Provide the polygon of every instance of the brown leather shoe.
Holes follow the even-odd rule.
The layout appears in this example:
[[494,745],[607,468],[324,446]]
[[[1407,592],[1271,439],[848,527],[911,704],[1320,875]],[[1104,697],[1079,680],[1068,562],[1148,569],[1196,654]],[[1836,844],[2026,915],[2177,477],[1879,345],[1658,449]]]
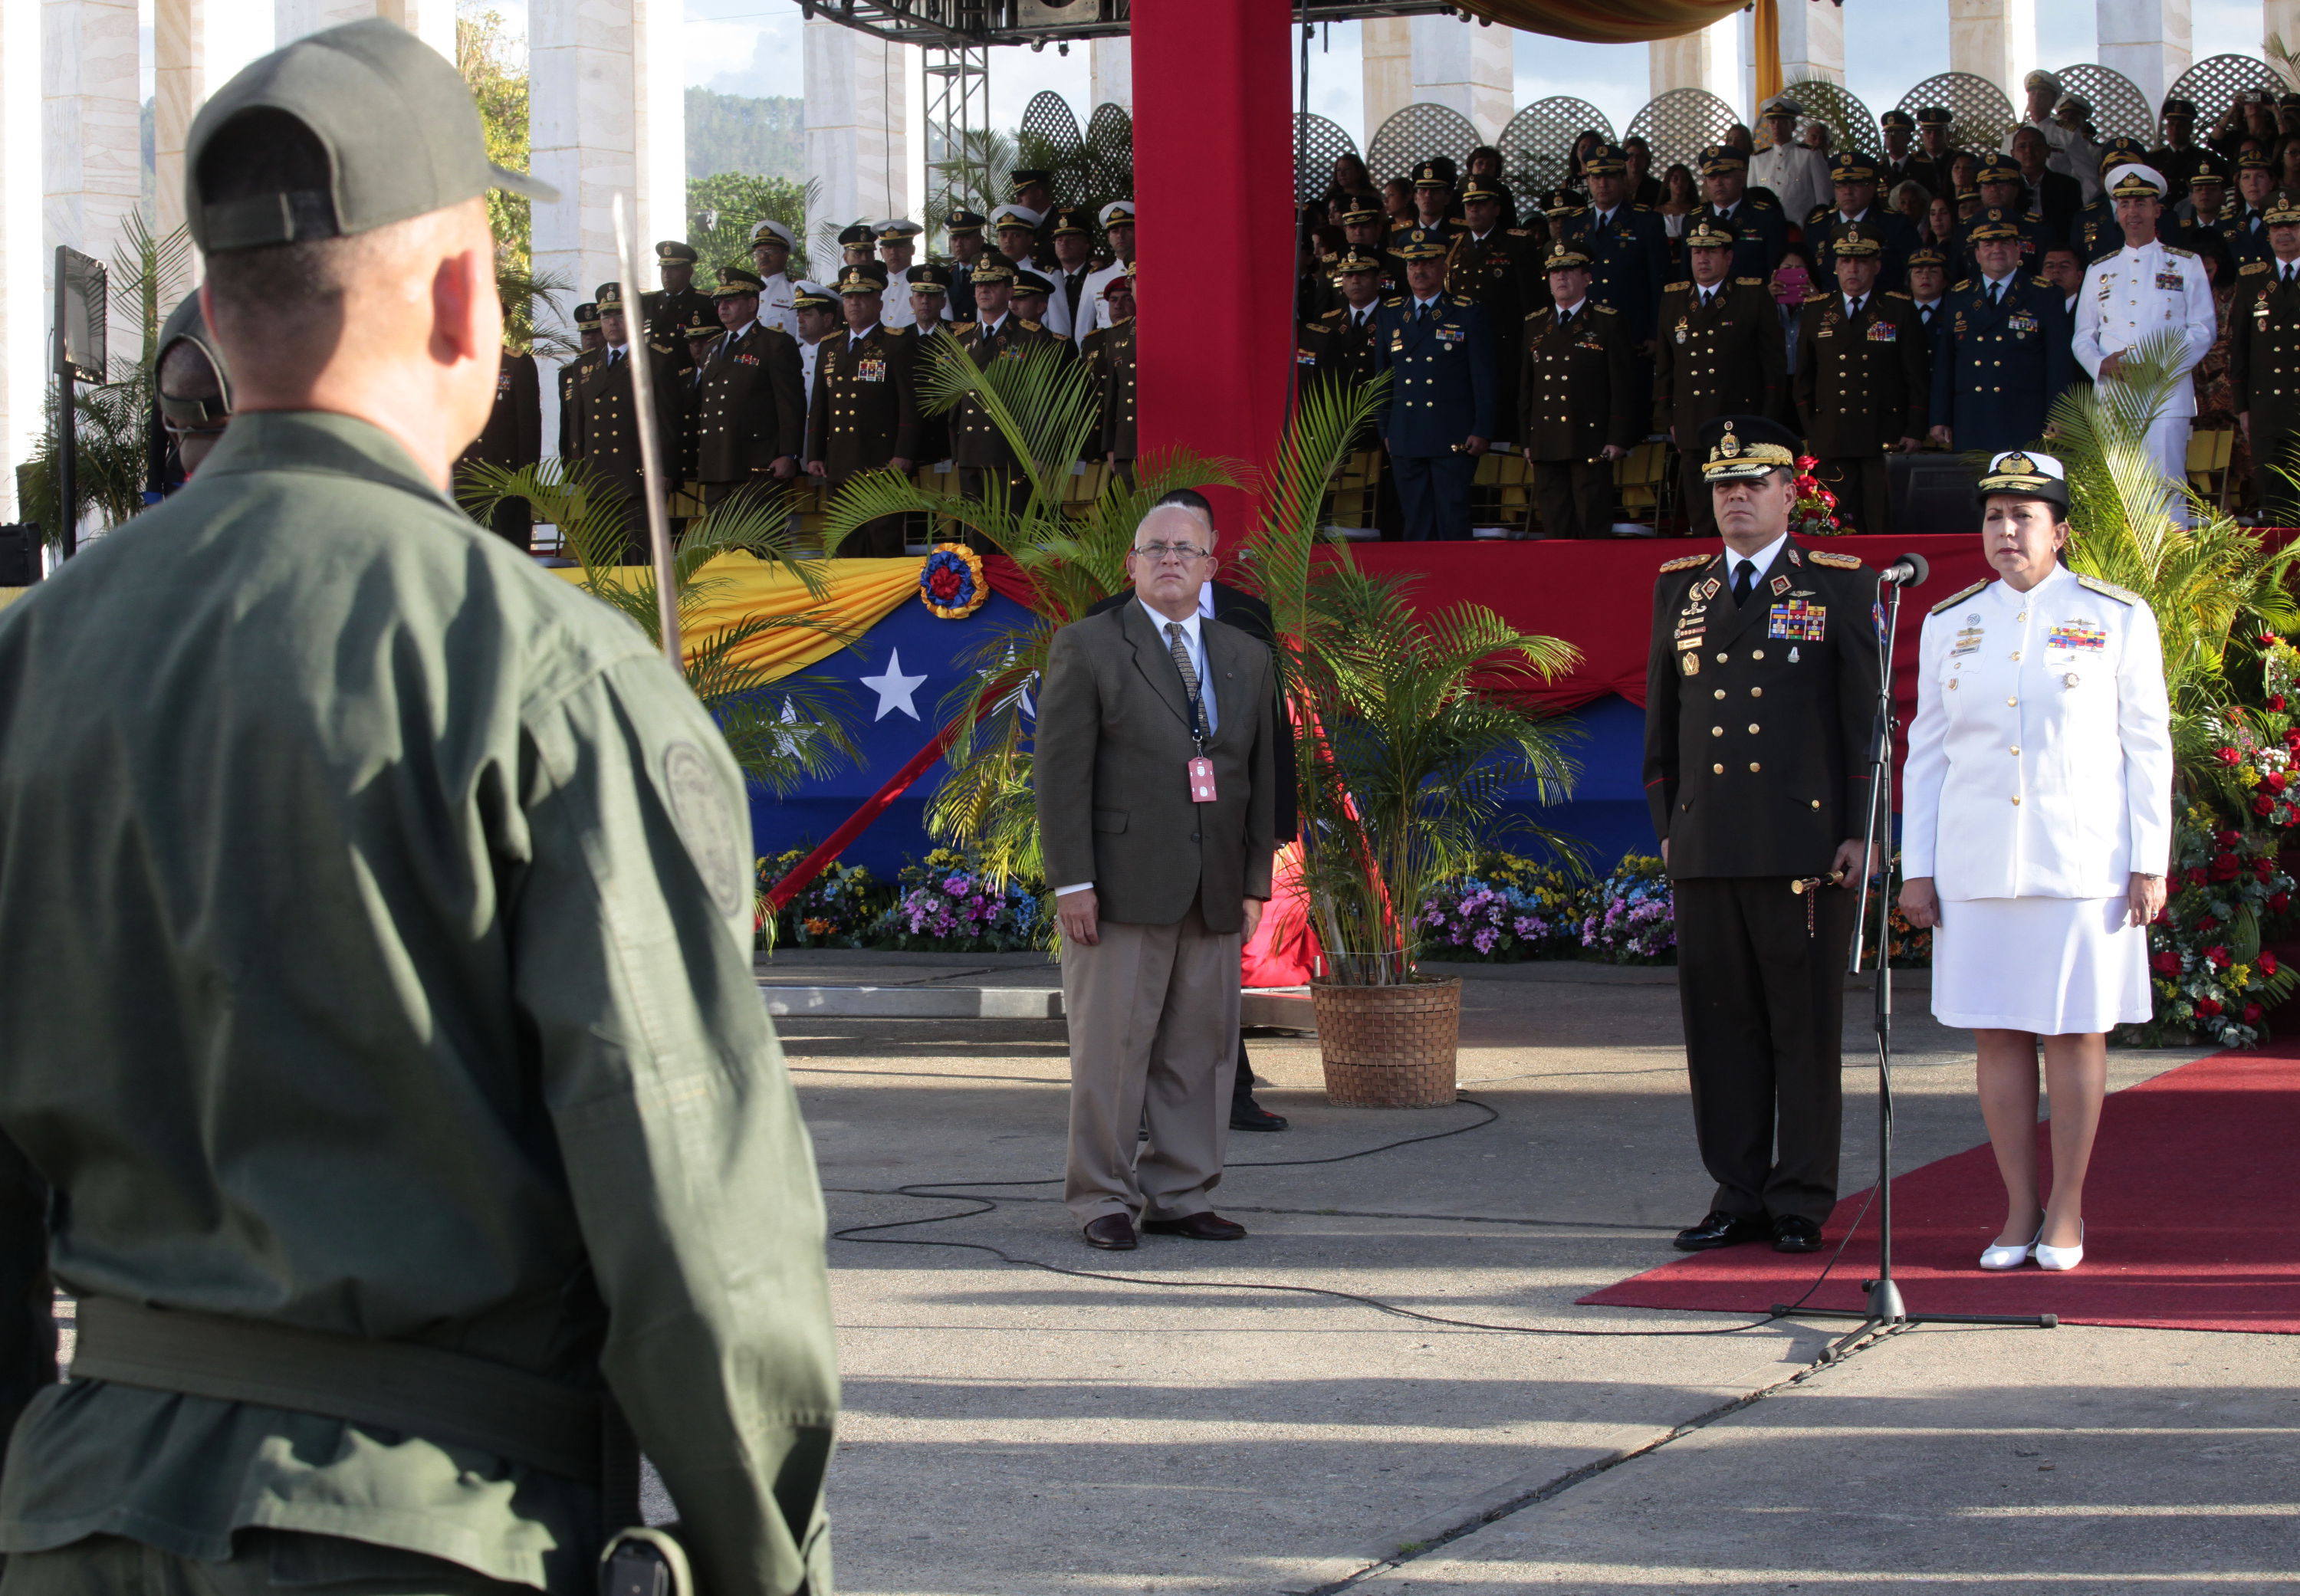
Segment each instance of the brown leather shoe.
[[1133,1222],[1125,1213],[1103,1215],[1083,1227],[1084,1238],[1090,1246],[1103,1250],[1121,1251],[1134,1250],[1138,1245]]
[[1208,1210],[1177,1219],[1150,1220],[1145,1222],[1142,1229],[1150,1234],[1179,1235],[1191,1239],[1227,1241],[1244,1238],[1248,1234],[1243,1226]]

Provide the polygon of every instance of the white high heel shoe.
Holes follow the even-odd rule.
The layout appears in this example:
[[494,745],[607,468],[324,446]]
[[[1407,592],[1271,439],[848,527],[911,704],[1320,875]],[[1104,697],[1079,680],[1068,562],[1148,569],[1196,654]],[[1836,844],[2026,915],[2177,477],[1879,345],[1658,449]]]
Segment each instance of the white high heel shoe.
[[2034,1254],[2038,1267],[2047,1270],[2062,1271],[2074,1268],[2081,1263],[2084,1256],[2083,1224],[2080,1220],[2079,1243],[2073,1247],[2056,1247],[2038,1243],[2034,1245]]
[[[2004,1271],[2016,1268],[2027,1262],[2038,1247],[2033,1237],[2031,1243],[2024,1244],[2011,1244],[1993,1243],[1983,1251],[1978,1262],[1983,1270]],[[2041,1222],[2037,1234],[2041,1235]]]

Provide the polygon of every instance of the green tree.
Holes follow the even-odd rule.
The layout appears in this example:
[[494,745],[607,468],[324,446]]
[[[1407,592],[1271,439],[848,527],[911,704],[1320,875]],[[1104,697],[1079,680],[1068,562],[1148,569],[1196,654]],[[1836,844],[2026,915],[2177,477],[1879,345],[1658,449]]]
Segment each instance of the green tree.
[[691,87],[686,90],[685,117],[688,175],[692,178],[734,171],[799,181],[805,174],[804,101],[796,96],[746,96]]
[[[458,17],[455,26],[457,65],[480,112],[490,162],[511,170],[527,171],[530,162],[529,78],[518,66],[523,47],[498,12],[489,10]],[[531,204],[525,196],[493,188],[487,195],[491,230],[504,264],[516,272],[526,273],[531,263]]]
[[726,264],[749,265],[749,235],[759,220],[771,218],[788,227],[798,243],[788,267],[793,279],[806,274],[806,214],[819,198],[819,188],[812,182],[803,185],[787,178],[754,176],[738,171],[688,179],[688,240],[698,252],[698,287],[709,287],[715,267]]

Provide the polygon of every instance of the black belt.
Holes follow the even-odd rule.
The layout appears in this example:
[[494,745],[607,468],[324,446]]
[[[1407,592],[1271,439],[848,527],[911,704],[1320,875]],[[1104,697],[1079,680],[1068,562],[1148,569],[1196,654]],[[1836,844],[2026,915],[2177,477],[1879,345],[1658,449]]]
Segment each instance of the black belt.
[[192,1311],[148,1308],[117,1299],[88,1297],[78,1303],[77,1342],[71,1376],[185,1394],[262,1405],[412,1434],[438,1442],[471,1447],[582,1483],[598,1483],[602,1467],[602,1398],[515,1367],[449,1350],[401,1341],[372,1340]]

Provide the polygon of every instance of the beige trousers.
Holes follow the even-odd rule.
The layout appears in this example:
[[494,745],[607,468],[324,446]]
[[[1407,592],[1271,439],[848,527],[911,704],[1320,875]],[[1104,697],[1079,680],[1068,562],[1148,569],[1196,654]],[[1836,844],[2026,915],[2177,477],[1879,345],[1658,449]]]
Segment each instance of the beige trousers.
[[[1224,1160],[1238,1045],[1240,998],[1240,934],[1210,932],[1195,902],[1180,923],[1162,926],[1103,921],[1093,946],[1065,940],[1062,965],[1072,1080],[1065,1201],[1081,1224],[1117,1212],[1147,1220],[1179,1218],[1208,1210]],[[1148,1140],[1138,1139],[1146,1118]]]

